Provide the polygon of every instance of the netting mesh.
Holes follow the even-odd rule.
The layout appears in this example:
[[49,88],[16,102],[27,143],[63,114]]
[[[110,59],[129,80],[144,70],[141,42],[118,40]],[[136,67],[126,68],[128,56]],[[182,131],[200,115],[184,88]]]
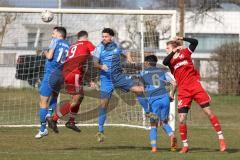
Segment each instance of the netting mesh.
[[[4,63],[0,69],[7,73],[1,75],[1,100],[0,113],[2,120],[0,124],[5,125],[14,124],[38,124],[38,101],[39,103],[38,88],[43,77],[45,57],[42,55],[42,51],[48,47],[51,37],[52,28],[58,25],[58,18],[57,14],[50,23],[41,22],[41,13],[0,13],[3,21],[7,23],[3,38],[1,42],[1,49],[6,51],[3,55]],[[150,54],[155,54],[163,51],[165,44],[171,37],[171,15],[150,15],[146,16],[136,15],[115,15],[81,14],[62,14],[62,26],[66,27],[68,34],[68,40],[72,43],[77,40],[76,33],[83,29],[89,32],[89,40],[96,45],[101,42],[101,32],[104,27],[110,27],[116,32],[115,41],[123,45],[132,54],[134,61],[141,65],[142,58],[141,43],[143,43],[145,55]],[[142,110],[138,103],[134,94],[128,93],[117,90],[112,96],[108,111],[108,116],[107,123],[118,123],[139,125],[143,125],[143,115]],[[77,120],[83,123],[97,123],[99,99],[99,91],[89,89],[86,82],[85,91],[85,97],[81,106]],[[71,98],[64,90],[60,97],[60,103]],[[132,67],[125,67],[124,71],[129,74],[136,74],[136,70]],[[11,62],[6,60],[7,56],[10,59],[18,60]],[[10,53],[14,53],[13,57],[9,57]],[[91,68],[93,72],[97,70]]]

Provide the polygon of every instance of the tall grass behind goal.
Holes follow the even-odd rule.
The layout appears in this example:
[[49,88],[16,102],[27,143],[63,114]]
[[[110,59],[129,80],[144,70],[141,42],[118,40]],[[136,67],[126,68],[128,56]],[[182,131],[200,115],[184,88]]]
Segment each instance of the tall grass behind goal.
[[[38,111],[38,87],[43,75],[44,65],[44,58],[41,51],[47,48],[51,39],[52,28],[60,24],[66,28],[68,33],[68,38],[72,44],[76,39],[76,34],[81,30],[86,30],[89,34],[89,40],[96,45],[101,42],[101,32],[103,28],[110,27],[116,31],[115,41],[128,45],[127,51],[131,52],[134,59],[137,63],[142,64],[145,55],[152,54],[158,55],[163,54],[166,41],[175,36],[176,30],[176,11],[170,10],[110,10],[88,9],[47,9],[55,14],[54,19],[49,23],[44,23],[41,19],[41,13],[44,9],[36,8],[0,8],[0,18],[4,21],[8,22],[5,27],[4,36],[0,42],[1,43],[0,56],[2,64],[0,68],[1,72],[0,101],[1,99],[0,110],[0,116],[1,118],[0,125],[13,126],[27,126],[39,124]],[[147,125],[145,116],[142,109],[138,103],[135,95],[131,93],[125,93],[118,90],[113,94],[108,111],[107,124],[121,126],[131,126],[143,128]],[[80,108],[80,115],[78,118],[79,123],[83,125],[95,125],[97,122],[97,108],[99,104],[99,92],[90,90],[86,86],[85,98]],[[171,123],[174,127],[175,115],[175,104],[171,103]],[[60,101],[69,100],[69,95],[61,92]],[[128,68],[126,72],[133,72],[133,68]]]

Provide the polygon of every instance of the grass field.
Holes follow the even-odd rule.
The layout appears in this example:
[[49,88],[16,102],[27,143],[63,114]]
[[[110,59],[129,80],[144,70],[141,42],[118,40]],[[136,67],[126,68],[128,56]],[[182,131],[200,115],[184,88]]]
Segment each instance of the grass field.
[[37,128],[0,128],[0,159],[5,160],[52,160],[99,160],[146,160],[196,160],[200,159],[209,160],[240,160],[240,154],[239,143],[240,129],[225,129],[225,135],[229,148],[226,153],[222,153],[218,152],[218,146],[215,135],[211,128],[205,128],[191,127],[189,135],[190,139],[191,151],[185,155],[181,155],[176,152],[170,152],[169,149],[168,139],[165,135],[161,134],[158,142],[159,152],[153,155],[150,151],[148,136],[148,131],[140,129],[118,128],[107,128],[106,133],[106,141],[102,144],[98,144],[94,136],[96,132],[96,128],[88,128],[84,127],[82,133],[75,133],[64,128],[60,128],[60,134],[58,135],[51,133],[46,137],[36,141],[33,137],[37,131]]
[[[240,107],[240,96],[222,96],[212,95],[212,107],[216,114],[219,116],[228,146],[227,152],[223,153],[218,152],[218,148],[217,137],[209,122],[196,104],[193,104],[190,116],[188,121],[189,127],[189,142],[191,150],[188,154],[182,155],[175,153],[169,151],[169,141],[167,136],[163,133],[162,129],[159,129],[158,144],[159,148],[159,152],[155,154],[150,153],[150,146],[148,136],[149,131],[141,129],[114,127],[106,127],[106,140],[104,144],[97,144],[95,136],[97,127],[82,127],[82,133],[76,133],[65,128],[60,128],[60,134],[55,134],[50,132],[48,136],[36,141],[34,137],[38,130],[37,128],[6,128],[0,127],[0,160],[26,160],[30,159],[43,160],[69,160],[67,159],[76,160],[99,160],[143,160],[196,160],[200,159],[209,160],[239,160],[240,158]],[[1,124],[6,124],[37,123],[37,100],[38,102],[37,92],[33,92],[28,90],[1,90],[0,95],[1,104],[0,113]],[[114,114],[119,115],[126,112],[118,113],[118,109]],[[26,114],[26,111],[31,113]],[[178,140],[179,136],[177,132]],[[179,146],[181,145],[179,140]]]

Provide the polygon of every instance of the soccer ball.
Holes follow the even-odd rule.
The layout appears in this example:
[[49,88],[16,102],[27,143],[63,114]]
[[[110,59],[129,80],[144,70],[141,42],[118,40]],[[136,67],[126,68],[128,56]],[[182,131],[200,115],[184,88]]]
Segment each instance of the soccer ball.
[[54,17],[54,14],[51,12],[47,10],[46,10],[41,13],[41,17],[42,21],[47,23],[52,21]]

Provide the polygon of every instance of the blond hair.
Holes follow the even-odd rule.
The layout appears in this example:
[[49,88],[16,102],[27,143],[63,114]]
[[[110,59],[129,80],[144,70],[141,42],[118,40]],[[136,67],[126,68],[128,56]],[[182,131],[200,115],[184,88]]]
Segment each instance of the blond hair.
[[170,45],[172,45],[173,48],[175,48],[179,46],[181,46],[181,45],[180,41],[176,41],[173,40],[169,41],[165,44]]

